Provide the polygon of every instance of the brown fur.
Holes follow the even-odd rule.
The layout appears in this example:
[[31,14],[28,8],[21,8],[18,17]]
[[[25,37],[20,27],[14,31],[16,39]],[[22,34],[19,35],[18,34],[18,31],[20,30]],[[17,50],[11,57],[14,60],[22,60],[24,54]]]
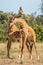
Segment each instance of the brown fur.
[[10,57],[9,53],[10,51],[12,39],[14,39],[15,41],[15,39],[19,40],[22,45],[22,33],[16,26],[16,25],[11,26],[12,21],[9,25],[8,34],[8,38],[7,49],[7,56]]
[[[7,56],[10,57],[9,53],[10,51],[12,39],[15,40],[19,40],[22,45],[22,36],[20,31],[15,31],[15,33],[14,31],[11,35],[9,31],[8,35],[8,39],[7,48]],[[9,36],[9,34],[10,34],[10,35]]]
[[[21,18],[15,18],[13,21],[13,22],[10,23],[10,26],[11,28],[9,28],[9,30],[12,30],[8,33],[8,37],[10,37],[8,38],[8,44],[7,44],[7,54],[9,58],[9,51],[10,51],[10,47],[11,47],[11,41],[12,41],[12,39],[14,37],[15,40],[15,36],[18,36],[19,39],[21,44],[20,44],[20,47],[21,47],[21,52],[20,54],[22,59],[22,55],[23,55],[23,49],[25,44],[30,54],[31,57],[32,48],[34,44],[34,46],[36,51],[36,54],[37,54],[37,50],[36,50],[36,35],[33,29],[27,24],[24,19],[21,19]],[[16,27],[16,25],[15,25],[16,23],[20,23],[22,27],[22,31],[24,32],[22,34],[20,30],[18,30],[18,28]],[[17,35],[16,34],[20,34],[20,37]],[[19,32],[17,33],[17,32]],[[17,39],[17,37],[16,38]],[[15,24],[14,23],[15,23]],[[14,34],[15,34],[15,35]]]
[[[36,55],[38,55],[36,47],[36,35],[34,30],[28,25],[24,19],[19,18],[15,18],[13,22],[13,24],[16,23],[14,24],[19,23],[20,23],[23,28],[22,29],[25,34],[24,43],[25,44],[27,45],[27,48],[29,51],[28,47],[29,47],[27,43],[26,42],[27,38],[28,39],[28,43],[29,43],[31,49],[30,50],[30,56],[32,51],[32,46],[34,45],[36,51]],[[32,41],[32,45],[31,47],[31,43]],[[22,49],[22,51],[23,51],[23,50]]]

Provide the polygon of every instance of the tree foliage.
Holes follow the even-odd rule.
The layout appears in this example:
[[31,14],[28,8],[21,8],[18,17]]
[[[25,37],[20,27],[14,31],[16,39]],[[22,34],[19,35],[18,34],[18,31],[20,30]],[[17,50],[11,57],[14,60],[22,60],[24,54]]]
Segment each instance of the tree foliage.
[[41,11],[43,15],[43,0],[41,0]]
[[[43,41],[43,15],[40,15],[36,17],[31,14],[30,15],[28,14],[24,14],[23,19],[25,19],[28,25],[31,25],[29,26],[33,27],[34,31],[35,29],[37,41]],[[0,11],[0,41],[7,41],[8,38],[7,33],[9,21],[8,19],[10,19],[8,18],[15,14],[11,13]],[[20,26],[21,25],[17,24],[17,27],[20,28]]]

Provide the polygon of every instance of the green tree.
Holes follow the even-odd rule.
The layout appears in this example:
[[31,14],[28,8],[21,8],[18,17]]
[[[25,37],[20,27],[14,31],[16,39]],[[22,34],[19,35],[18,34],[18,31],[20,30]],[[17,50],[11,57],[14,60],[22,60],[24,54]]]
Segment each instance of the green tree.
[[43,16],[43,0],[41,0],[41,10]]

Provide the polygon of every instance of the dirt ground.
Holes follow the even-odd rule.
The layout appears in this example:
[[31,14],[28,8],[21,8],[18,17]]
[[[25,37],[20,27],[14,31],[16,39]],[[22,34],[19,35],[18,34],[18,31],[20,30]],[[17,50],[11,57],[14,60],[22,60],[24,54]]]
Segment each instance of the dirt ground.
[[[7,43],[0,43],[0,65],[21,65],[19,62],[19,58],[18,57],[20,53],[19,50],[19,43],[12,43],[11,50],[10,51],[10,55],[11,59],[8,59],[7,56],[7,48],[6,50]],[[27,49],[25,48],[27,47],[24,48],[23,61],[22,65],[43,65],[43,43],[37,43],[36,46],[37,44],[37,48],[40,58],[39,62],[37,59],[37,58],[34,47],[33,48],[32,54],[33,58],[32,60],[30,59],[29,58],[29,54]]]

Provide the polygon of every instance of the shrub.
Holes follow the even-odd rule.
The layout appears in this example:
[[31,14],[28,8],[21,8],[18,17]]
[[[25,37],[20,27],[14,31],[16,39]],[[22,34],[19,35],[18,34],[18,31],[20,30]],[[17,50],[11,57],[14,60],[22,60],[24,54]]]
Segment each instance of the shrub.
[[33,27],[34,31],[35,29],[37,41],[43,41],[43,26],[41,25],[35,24]]

